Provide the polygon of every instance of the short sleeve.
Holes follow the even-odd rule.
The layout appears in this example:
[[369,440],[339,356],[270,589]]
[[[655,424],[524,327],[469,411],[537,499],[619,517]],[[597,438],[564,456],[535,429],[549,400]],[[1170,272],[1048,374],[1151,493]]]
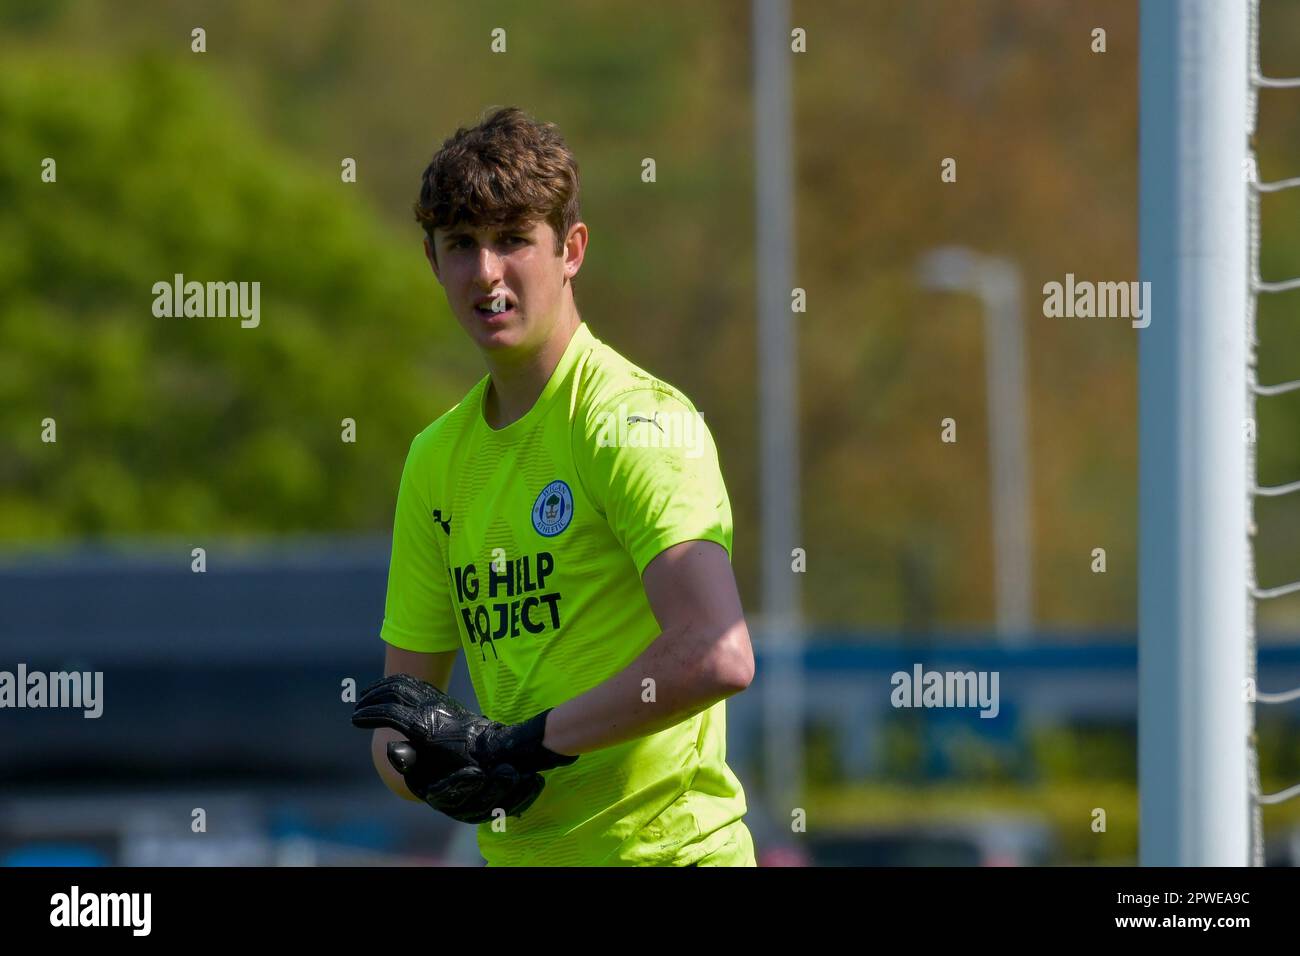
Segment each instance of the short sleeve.
[[392,548],[381,637],[387,643],[406,650],[429,653],[444,652],[461,648],[460,634],[453,610],[446,560],[448,541],[437,537],[448,535],[432,512],[424,491],[428,486],[425,457],[418,452],[418,437],[408,455],[401,478],[394,521]]
[[710,540],[722,545],[730,557],[732,546],[732,516],[716,447],[702,415],[674,392],[648,387],[627,391],[603,401],[579,422],[581,432],[575,435],[575,456],[581,484],[623,548],[633,559],[639,576],[654,557],[673,545],[690,540]]

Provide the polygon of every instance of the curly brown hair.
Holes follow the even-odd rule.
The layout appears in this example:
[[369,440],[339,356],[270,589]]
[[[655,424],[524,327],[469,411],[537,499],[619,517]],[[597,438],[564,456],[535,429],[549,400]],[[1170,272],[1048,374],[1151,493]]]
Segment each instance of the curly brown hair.
[[415,217],[433,244],[434,230],[466,222],[476,226],[502,226],[547,221],[555,231],[557,256],[561,253],[570,228],[580,220],[579,196],[580,184],[578,164],[555,124],[539,122],[517,107],[499,107],[489,113],[476,127],[458,129],[442,146],[423,172],[419,199],[414,205]]

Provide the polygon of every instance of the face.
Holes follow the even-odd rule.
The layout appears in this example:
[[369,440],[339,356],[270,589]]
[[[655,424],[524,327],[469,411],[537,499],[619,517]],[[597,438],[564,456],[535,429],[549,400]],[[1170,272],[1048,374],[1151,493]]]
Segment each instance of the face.
[[477,227],[464,222],[450,229],[436,228],[432,244],[425,238],[426,254],[459,323],[482,350],[530,350],[544,343],[560,317],[566,281],[577,273],[586,239],[586,226],[575,223],[560,254],[555,253],[555,233],[547,222],[513,227]]

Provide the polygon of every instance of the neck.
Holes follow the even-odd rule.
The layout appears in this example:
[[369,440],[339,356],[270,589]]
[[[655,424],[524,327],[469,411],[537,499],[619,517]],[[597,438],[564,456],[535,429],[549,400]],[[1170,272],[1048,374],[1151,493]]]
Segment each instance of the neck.
[[485,404],[485,411],[488,423],[494,429],[503,428],[522,417],[535,404],[553,373],[580,322],[575,311],[548,338],[541,348],[528,354],[514,357],[488,355],[487,360],[490,378]]

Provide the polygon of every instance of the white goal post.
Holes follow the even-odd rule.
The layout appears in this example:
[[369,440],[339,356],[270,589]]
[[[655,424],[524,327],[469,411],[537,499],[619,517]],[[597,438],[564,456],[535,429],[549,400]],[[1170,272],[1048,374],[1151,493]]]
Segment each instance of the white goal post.
[[1250,505],[1245,424],[1248,417],[1248,183],[1243,171],[1248,157],[1248,5],[1238,0],[1143,0],[1140,9],[1139,278],[1150,283],[1150,326],[1139,331],[1139,740],[1140,860],[1143,865],[1246,865],[1250,862],[1249,705],[1247,700],[1249,591],[1247,530]]

